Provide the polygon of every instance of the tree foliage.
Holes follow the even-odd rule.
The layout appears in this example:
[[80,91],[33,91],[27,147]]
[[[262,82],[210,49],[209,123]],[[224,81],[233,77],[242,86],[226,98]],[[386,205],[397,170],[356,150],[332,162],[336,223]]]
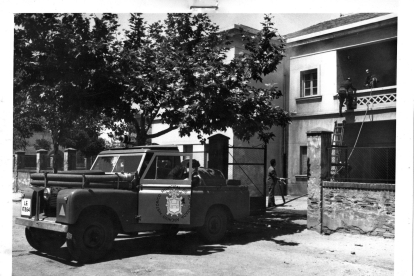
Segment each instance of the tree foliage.
[[33,146],[37,150],[43,149],[49,151],[51,148],[51,142],[47,140],[42,138],[43,139],[36,139],[36,140]]
[[22,76],[17,72],[14,77],[14,86],[13,103],[14,101],[13,110],[13,150],[25,150],[28,145],[27,139],[31,137],[35,131],[42,131],[43,129],[41,119],[37,117],[33,116],[27,100],[27,96],[25,92],[19,90],[19,86],[22,81]]
[[[282,96],[282,92],[272,84],[266,88],[257,88],[254,82],[263,82],[262,77],[275,71],[283,57],[285,42],[274,27],[270,16],[265,15],[262,30],[256,34],[240,31],[243,37],[245,50],[228,62],[227,55],[231,42],[225,32],[220,32],[218,26],[212,23],[206,14],[168,14],[166,21],[147,24],[140,14],[131,14],[129,22],[130,30],[126,31],[124,42],[117,37],[118,20],[115,14],[92,15],[74,14],[15,14],[14,66],[14,129],[17,136],[24,138],[30,136],[33,131],[39,128],[50,131],[54,150],[57,153],[59,145],[74,145],[83,149],[85,156],[101,147],[103,143],[98,138],[102,125],[118,134],[128,131],[136,132],[138,143],[143,143],[177,128],[181,137],[196,131],[199,138],[231,127],[238,138],[248,140],[257,134],[265,143],[274,137],[270,127],[277,125],[283,126],[291,122],[288,113],[273,104],[274,100]],[[155,119],[166,125],[166,129],[156,133],[149,133]],[[88,150],[86,146],[87,141],[91,142]]]
[[[99,100],[99,94],[114,88],[111,76],[111,66],[114,61],[112,50],[116,45],[117,16],[112,14],[104,14],[101,19],[95,16],[90,17],[80,14],[15,14],[14,67],[14,95],[20,99],[14,105],[23,105],[31,116],[40,120],[44,129],[50,131],[55,153],[76,122],[82,117],[101,114],[98,104],[95,108],[95,102]],[[95,21],[91,27],[91,20]]]
[[[282,92],[272,85],[266,89],[256,88],[254,82],[262,82],[262,76],[275,72],[283,56],[285,43],[274,27],[270,16],[265,16],[262,30],[256,35],[244,33],[245,51],[227,63],[226,59],[230,43],[225,32],[219,32],[218,26],[212,23],[206,14],[169,14],[164,23],[158,22],[147,25],[139,14],[132,14],[130,20],[130,31],[125,32],[127,39],[121,52],[119,70],[124,86],[122,99],[105,114],[116,121],[122,120],[123,124],[118,124],[116,130],[119,135],[129,125],[134,125],[139,143],[143,143],[146,139],[160,136],[174,129],[178,129],[181,136],[190,135],[194,130],[200,139],[205,135],[209,135],[216,131],[224,131],[228,128],[233,128],[235,135],[242,140],[248,140],[257,134],[262,141],[267,142],[275,135],[269,130],[275,125],[283,126],[290,122],[288,113],[272,105],[272,101],[282,96]],[[149,134],[150,127],[156,119],[167,125],[166,130]],[[113,126],[113,122],[108,122],[108,126]]]
[[105,139],[99,138],[96,132],[86,129],[72,129],[71,133],[65,139],[62,143],[63,146],[67,148],[74,148],[82,152],[83,156],[88,157],[95,156],[100,152],[105,149]]

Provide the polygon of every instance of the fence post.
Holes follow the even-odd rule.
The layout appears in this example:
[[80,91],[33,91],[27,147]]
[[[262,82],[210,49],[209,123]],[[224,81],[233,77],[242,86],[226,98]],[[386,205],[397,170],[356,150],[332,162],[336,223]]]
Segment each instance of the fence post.
[[208,167],[211,168],[220,170],[224,175],[227,180],[228,177],[228,154],[229,156],[228,149],[229,137],[225,136],[221,134],[217,134],[208,138],[209,140],[209,162]]
[[91,159],[93,158],[89,157],[85,157],[84,160],[84,165],[86,170],[89,170],[91,167],[92,163]]
[[263,169],[264,173],[263,182],[263,204],[264,211],[266,208],[266,203],[267,187],[268,189],[266,181],[267,179],[267,143],[265,143],[264,146],[264,154]]
[[17,192],[19,189],[19,171],[17,170],[24,169],[25,165],[24,160],[25,152],[23,151],[16,151],[14,157],[14,166],[15,174],[13,188],[13,192]]
[[39,149],[41,150],[37,150],[36,155],[36,172],[38,172],[38,173],[42,170],[46,170],[47,168],[47,153],[48,151],[44,149]]
[[64,171],[76,170],[76,149],[70,148],[64,150]]
[[322,205],[323,199],[322,181],[329,178],[330,173],[328,148],[331,146],[331,137],[332,131],[326,130],[321,128],[317,128],[307,132],[307,156],[310,166],[309,170],[308,185],[307,189],[308,193],[307,220],[307,228],[310,230],[317,231],[318,233],[322,233],[323,207]]
[[16,171],[20,169],[24,169],[25,167],[24,159],[25,155],[25,151],[16,151],[15,154],[15,169]]

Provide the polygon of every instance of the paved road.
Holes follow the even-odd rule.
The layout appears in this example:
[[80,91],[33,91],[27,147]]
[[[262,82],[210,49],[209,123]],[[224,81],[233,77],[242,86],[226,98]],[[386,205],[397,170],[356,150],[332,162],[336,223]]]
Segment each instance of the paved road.
[[[113,250],[102,260],[93,264],[80,265],[71,260],[65,244],[54,257],[37,252],[29,246],[24,237],[24,227],[13,224],[13,248],[12,257],[13,275],[118,275],[280,275],[393,275],[393,240],[389,239],[342,234],[325,236],[306,230],[306,211],[288,207],[278,208],[261,217],[251,219],[249,223],[239,223],[233,232],[229,234],[221,244],[205,245],[194,232],[181,232],[174,238],[168,240],[152,233],[145,233],[137,237],[119,236],[116,240]],[[20,202],[14,202],[13,207],[13,217],[19,215]]]

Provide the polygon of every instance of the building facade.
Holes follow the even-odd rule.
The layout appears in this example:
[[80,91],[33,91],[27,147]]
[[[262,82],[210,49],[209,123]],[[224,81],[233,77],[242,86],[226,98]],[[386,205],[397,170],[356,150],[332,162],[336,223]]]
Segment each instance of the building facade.
[[[289,127],[287,143],[288,153],[288,170],[289,184],[288,193],[294,195],[306,194],[308,165],[307,158],[307,132],[317,128],[334,131],[335,123],[342,126],[341,145],[347,146],[345,156],[341,157],[343,162],[347,162],[347,177],[355,181],[392,183],[395,179],[396,108],[397,88],[397,16],[393,14],[352,14],[318,24],[291,34],[286,35],[288,51],[284,66],[284,72],[288,95],[288,108],[292,116],[292,123]],[[356,109],[344,107],[342,117],[339,112],[338,88],[347,77],[351,79],[353,86],[356,90]],[[366,85],[368,75],[376,77],[378,81],[372,88]],[[369,74],[365,71],[369,68]]]

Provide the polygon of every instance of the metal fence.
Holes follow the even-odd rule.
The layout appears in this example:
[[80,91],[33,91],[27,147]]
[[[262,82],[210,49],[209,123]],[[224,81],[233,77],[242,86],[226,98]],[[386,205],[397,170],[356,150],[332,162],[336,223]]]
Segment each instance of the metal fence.
[[262,197],[266,196],[265,178],[266,148],[265,146],[255,147],[238,147],[230,146],[229,149],[229,178],[241,180],[242,185],[245,185],[249,187],[249,192],[251,197]]
[[[25,155],[23,161],[23,167],[28,170],[31,170],[36,169],[37,164],[36,163],[36,155],[32,155],[34,154],[30,155]],[[13,155],[13,164],[12,162],[13,168],[13,172],[17,171],[16,170],[15,165],[15,155]]]
[[336,181],[349,182],[378,183],[386,183],[395,184],[395,148],[383,147],[362,147],[358,148],[330,148],[329,152],[339,153],[339,157],[330,156],[331,164],[331,173],[332,179]]

